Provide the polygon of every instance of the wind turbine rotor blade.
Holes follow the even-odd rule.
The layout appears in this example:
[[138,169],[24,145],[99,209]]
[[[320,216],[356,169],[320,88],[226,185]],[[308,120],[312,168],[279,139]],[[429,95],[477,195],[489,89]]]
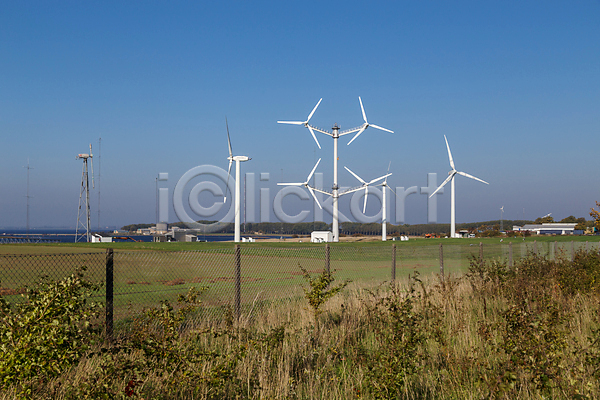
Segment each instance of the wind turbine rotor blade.
[[307,125],[308,128],[319,149],[321,149],[321,147],[312,128],[310,125]]
[[315,194],[313,189],[309,186],[306,186],[320,209],[322,209],[322,207],[319,202]]
[[369,185],[365,186],[364,202],[363,209],[363,214],[367,213],[366,212],[366,208],[368,195],[368,189]]
[[[394,191],[390,186],[387,186],[387,187],[397,198],[397,195]],[[385,191],[385,188],[384,189]]]
[[366,181],[365,181],[352,171],[348,168],[345,166],[343,167],[349,172],[358,180],[359,180],[362,184],[367,185]]
[[374,124],[369,124],[369,126],[377,129],[391,133],[395,133],[393,131],[386,128],[384,128]]
[[303,186],[305,185],[304,181],[303,183],[277,183],[277,185],[282,186]]
[[317,168],[321,160],[321,157],[317,162],[308,176],[306,183],[308,183],[312,177],[312,176]]
[[489,183],[481,179],[471,175],[464,172],[457,171],[458,174],[466,177],[469,178],[482,182],[482,183],[489,184]]
[[368,123],[365,111],[364,110],[363,104],[360,96],[359,95],[359,100],[361,108],[363,118],[366,124],[368,124]]
[[304,125],[304,122],[302,121],[277,121],[277,123],[284,124],[300,125]]
[[444,135],[445,140],[447,148],[449,159],[450,165],[453,170],[455,170],[455,166],[450,149],[446,136]]
[[232,165],[232,160],[230,157],[229,161],[228,172],[228,176],[227,176],[225,192],[224,199],[223,203],[226,203],[226,198],[227,200],[226,194],[227,196],[227,192],[229,189],[228,182],[230,177],[230,173]]
[[454,177],[455,173],[453,173],[449,175],[444,181],[429,197],[430,198],[434,195],[443,187]]
[[[383,183],[384,186],[387,186],[387,175],[386,178]],[[391,160],[389,163],[387,172],[389,173],[389,172],[391,165]],[[391,175],[390,173],[388,176]]]
[[389,176],[393,174],[389,173],[385,175],[378,178],[376,178],[370,181],[368,184],[369,185],[373,183],[375,183],[375,182],[388,177]]
[[365,123],[364,125],[358,132],[347,144],[348,145],[350,145],[358,136],[364,132],[369,125]]
[[321,98],[311,112],[308,117],[306,121],[304,122],[305,124],[309,122],[309,121],[312,117],[319,105],[322,100],[322,98]]
[[[226,117],[226,122],[227,134],[228,140],[229,156],[232,157],[233,157],[232,147],[230,139],[230,136],[228,128],[228,122]],[[228,168],[231,168],[231,160],[230,163],[230,167]]]

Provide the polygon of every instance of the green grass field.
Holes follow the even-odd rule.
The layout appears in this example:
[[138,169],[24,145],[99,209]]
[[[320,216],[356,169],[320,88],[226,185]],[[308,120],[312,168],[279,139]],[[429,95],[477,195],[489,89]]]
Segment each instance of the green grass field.
[[[164,300],[175,302],[179,294],[185,293],[190,287],[206,287],[202,300],[206,306],[219,308],[232,305],[235,281],[235,245],[231,243],[160,243],[60,244],[0,245],[0,294],[15,302],[21,289],[32,284],[43,276],[58,280],[83,266],[87,267],[86,277],[95,282],[105,282],[106,248],[114,248],[114,303],[116,317],[124,316]],[[569,256],[572,250],[599,248],[600,236],[575,236],[571,237],[544,237],[508,239],[489,238],[463,239],[416,239],[405,242],[390,242],[330,243],[330,268],[337,280],[379,283],[390,280],[392,275],[392,245],[396,245],[396,278],[402,278],[417,271],[426,276],[440,272],[440,244],[443,244],[443,261],[445,274],[460,275],[466,271],[473,256],[478,258],[482,242],[484,258],[508,260],[511,242],[514,261],[534,251],[552,258],[558,255]],[[276,300],[300,296],[305,282],[300,272],[300,266],[315,274],[321,272],[325,266],[326,246],[307,243],[241,243],[241,300],[246,310]],[[97,299],[104,300],[104,286]]]

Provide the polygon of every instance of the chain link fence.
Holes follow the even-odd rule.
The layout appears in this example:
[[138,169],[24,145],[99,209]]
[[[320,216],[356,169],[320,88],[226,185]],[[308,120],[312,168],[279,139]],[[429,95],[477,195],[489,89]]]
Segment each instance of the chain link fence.
[[217,249],[190,251],[121,251],[97,252],[65,254],[0,255],[0,294],[9,302],[22,301],[25,288],[44,277],[53,280],[59,280],[85,266],[85,278],[103,285],[95,300],[108,303],[107,320],[114,318],[117,324],[126,325],[128,320],[145,308],[157,306],[162,300],[175,304],[179,295],[186,293],[193,287],[201,289],[202,311],[197,317],[221,315],[227,310],[236,316],[248,318],[276,302],[288,301],[300,298],[307,284],[302,274],[302,268],[314,276],[329,268],[337,281],[349,280],[364,284],[378,284],[419,271],[423,275],[430,275],[442,271],[446,274],[462,274],[467,270],[472,259],[500,259],[512,264],[532,252],[552,259],[572,257],[578,250],[600,250],[600,243],[574,242],[534,242],[517,243],[438,245],[414,245],[392,244],[388,246],[332,245],[318,245],[275,247],[242,246],[234,245]]

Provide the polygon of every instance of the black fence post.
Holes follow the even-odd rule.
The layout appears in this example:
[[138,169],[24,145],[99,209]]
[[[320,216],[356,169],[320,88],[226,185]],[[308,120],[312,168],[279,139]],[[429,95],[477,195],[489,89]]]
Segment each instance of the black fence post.
[[574,260],[574,252],[575,254],[574,247],[574,241],[571,241],[571,262],[575,261]]
[[554,243],[554,259],[555,261],[558,257],[558,244],[556,240]]
[[394,281],[395,281],[396,277],[396,244],[393,244],[392,247],[392,257],[391,280]]
[[512,242],[509,242],[509,267],[512,267],[513,265],[513,251]]
[[240,321],[239,320],[241,315],[241,248],[239,244],[235,244],[235,277],[234,300],[234,309],[236,320]]
[[112,342],[113,338],[113,329],[114,325],[113,314],[113,309],[114,305],[113,303],[114,293],[113,289],[114,263],[114,253],[112,248],[107,248],[106,255],[105,267],[106,271],[106,292],[105,296],[106,304],[105,326],[106,330],[106,336],[109,342]]
[[483,263],[483,244],[481,241],[479,244],[479,255],[480,263]]
[[443,252],[443,246],[441,242],[439,245],[439,255],[440,269],[440,273],[442,282],[444,282],[444,271]]
[[329,273],[330,275],[330,247],[329,243],[326,243],[325,250],[325,269],[328,275]]

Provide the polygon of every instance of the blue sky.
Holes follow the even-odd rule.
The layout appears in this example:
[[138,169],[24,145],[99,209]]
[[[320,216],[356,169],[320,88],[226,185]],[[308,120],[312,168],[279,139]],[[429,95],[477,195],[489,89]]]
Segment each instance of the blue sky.
[[[340,185],[355,186],[355,179],[341,167],[346,165],[367,180],[384,174],[391,160],[391,187],[427,186],[427,173],[438,173],[438,184],[446,177],[449,167],[443,135],[448,137],[457,168],[490,182],[489,186],[457,177],[457,222],[499,219],[502,205],[505,219],[533,219],[551,212],[558,219],[571,215],[589,217],[589,210],[600,197],[598,145],[600,121],[600,1],[540,1],[466,2],[429,1],[333,2],[329,1],[249,2],[53,2],[32,1],[3,3],[0,25],[0,227],[24,227],[26,222],[26,163],[30,161],[30,226],[75,227],[81,177],[81,162],[74,157],[102,138],[101,156],[94,165],[96,176],[101,163],[100,194],[101,226],[111,226],[156,221],[156,174],[168,171],[170,192],[186,170],[205,163],[227,169],[226,116],[235,153],[253,157],[243,165],[244,172],[270,172],[270,182],[257,182],[256,192],[269,185],[274,196],[277,181],[303,181],[318,157],[326,186],[332,183],[332,139],[319,135],[323,150],[318,150],[306,128],[276,124],[276,120],[304,120],[319,99],[324,99],[310,123],[328,129],[336,122],[344,129],[362,124],[358,95],[362,97],[369,121],[396,131],[393,135],[370,128],[348,147],[349,136],[340,139]],[[427,223],[427,195],[415,194],[406,199],[406,223]],[[438,222],[450,222],[450,188],[438,197]],[[309,201],[289,199],[289,211],[312,208]],[[92,226],[97,226],[97,190],[92,191]],[[369,199],[368,215],[378,211],[379,201]]]

